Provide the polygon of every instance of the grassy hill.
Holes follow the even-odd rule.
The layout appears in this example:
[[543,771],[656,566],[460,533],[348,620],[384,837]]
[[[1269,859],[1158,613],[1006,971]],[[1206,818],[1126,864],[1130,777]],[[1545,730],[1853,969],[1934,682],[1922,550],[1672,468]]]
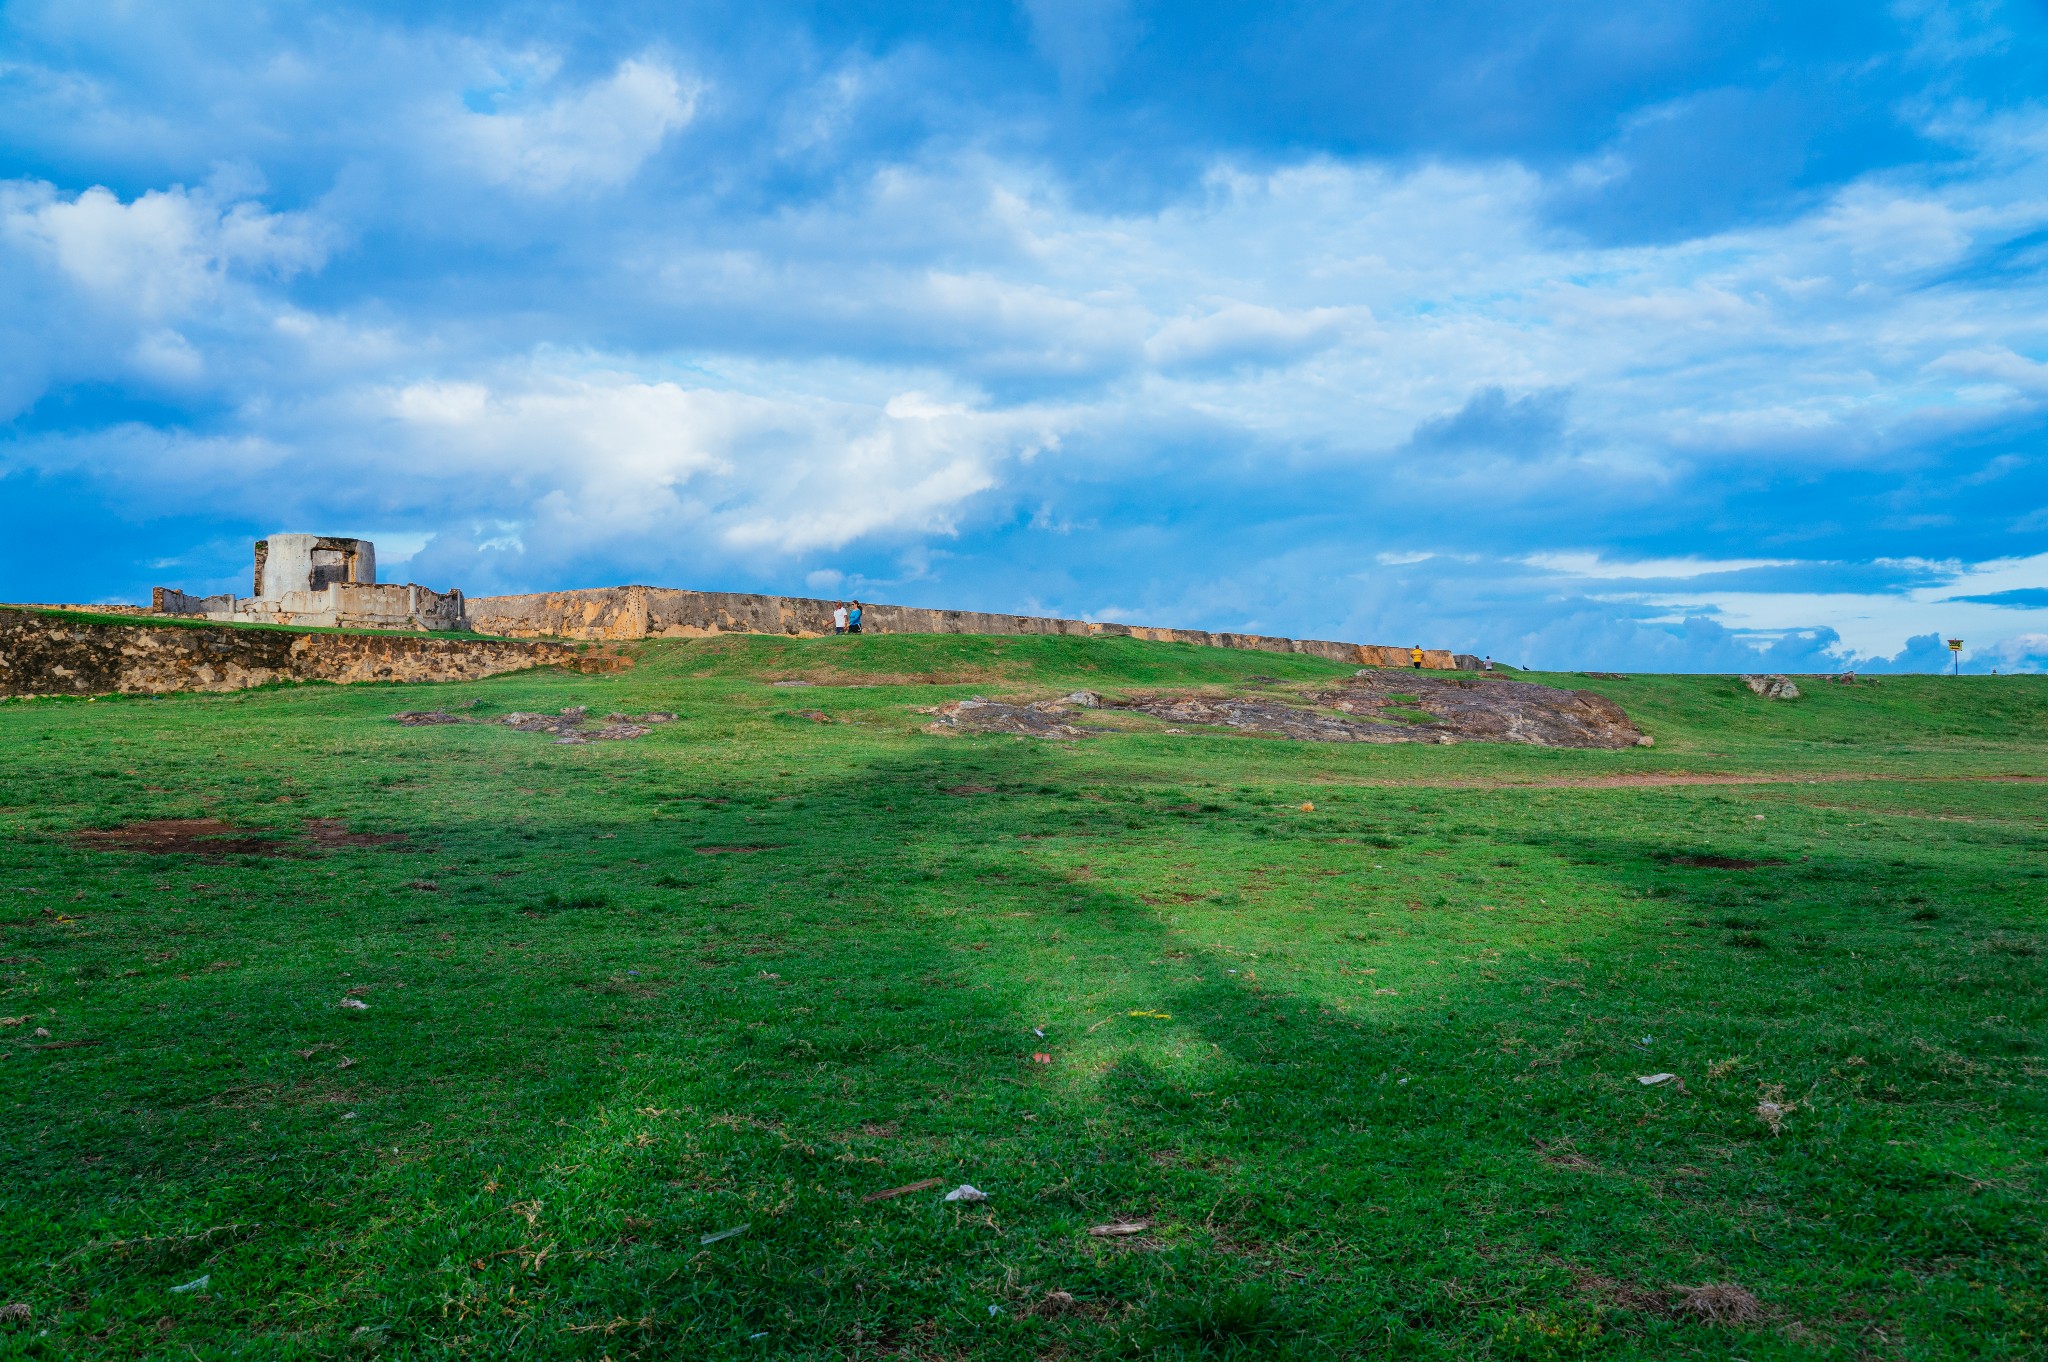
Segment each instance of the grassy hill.
[[[2048,1330],[2046,994],[2048,678],[1895,678],[1768,703],[1726,677],[1532,678],[1600,690],[1657,740],[1624,752],[1296,743],[1156,726],[1073,744],[925,735],[919,709],[955,698],[1326,682],[1350,670],[1313,659],[1105,639],[880,637],[649,642],[617,677],[534,672],[451,686],[286,687],[227,696],[0,703],[0,1023],[8,1175],[0,1183],[0,1299],[33,1313],[0,1329],[0,1357],[1598,1357],[2039,1357]],[[445,706],[473,719],[571,706],[680,715],[639,740],[567,746],[491,723],[401,728],[392,713]],[[78,834],[177,818],[172,855]]]

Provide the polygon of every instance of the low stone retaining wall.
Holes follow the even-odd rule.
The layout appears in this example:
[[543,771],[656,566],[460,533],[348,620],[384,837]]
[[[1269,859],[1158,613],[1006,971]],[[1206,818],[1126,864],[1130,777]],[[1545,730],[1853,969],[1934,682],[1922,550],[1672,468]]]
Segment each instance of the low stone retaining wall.
[[[620,640],[698,637],[730,633],[762,633],[805,637],[830,634],[834,601],[737,593],[701,592],[634,585],[526,595],[469,598],[465,617],[471,631],[510,637]],[[1281,653],[1307,654],[1341,662],[1390,667],[1411,666],[1410,648],[1081,621],[1054,618],[866,604],[863,628],[872,633],[1116,636]],[[1463,660],[1476,669],[1477,660],[1461,659],[1444,650],[1424,649],[1423,667],[1436,670],[1457,669]]]
[[235,690],[279,681],[400,682],[469,680],[538,666],[561,665],[596,671],[614,665],[611,658],[587,658],[573,647],[547,642],[429,638],[390,634],[326,634],[227,626],[89,622],[0,606],[0,696],[134,694]]

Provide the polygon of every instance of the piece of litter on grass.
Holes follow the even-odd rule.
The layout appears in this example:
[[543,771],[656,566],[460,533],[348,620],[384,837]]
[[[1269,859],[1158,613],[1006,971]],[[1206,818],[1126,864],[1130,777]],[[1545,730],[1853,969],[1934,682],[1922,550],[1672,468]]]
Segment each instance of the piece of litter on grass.
[[367,1010],[369,1005],[360,999],[352,997],[344,997],[337,1006],[347,1009],[356,1010]]
[[748,1336],[749,1341],[755,1341],[769,1337],[767,1331],[753,1333]]
[[1150,1218],[1135,1220],[1120,1220],[1090,1227],[1087,1232],[1093,1237],[1117,1237],[1138,1234],[1150,1229],[1154,1223]]
[[946,1194],[944,1200],[948,1202],[982,1202],[988,1200],[988,1195],[970,1184],[963,1184]]
[[1045,1034],[1041,1028],[1034,1028],[1034,1035],[1040,1038],[1043,1038]]
[[186,1293],[206,1288],[210,1282],[210,1274],[207,1274],[181,1285],[169,1288],[170,1293]]
[[45,1027],[38,1026],[32,1033],[33,1036],[39,1038],[49,1038],[52,1033]]
[[1644,1086],[1654,1086],[1673,1081],[1676,1076],[1670,1073],[1657,1073],[1638,1077],[1637,1082]]
[[342,1115],[339,1119],[343,1121],[352,1121],[358,1119],[358,1114],[355,1112],[349,1112]]
[[1032,1062],[1040,1064],[1052,1064],[1052,1058],[1050,1054],[1042,1052],[1034,1052],[1031,1057]]
[[988,1306],[988,1313],[992,1318],[997,1316],[1002,1312],[1002,1307],[997,1304],[992,1304]]
[[1653,1038],[1649,1036],[1640,1037],[1638,1043],[1645,1046],[1653,1044]]
[[942,1185],[942,1179],[933,1177],[897,1187],[874,1192],[864,1195],[861,1199],[864,1204],[882,1201],[925,1190]]
[[1299,806],[1299,811],[1308,812],[1313,812],[1315,809],[1313,802],[1304,802]]
[[1403,1077],[1398,1080],[1398,1084],[1404,1085],[1409,1083],[1411,1081],[1409,1077]]
[[744,1233],[752,1227],[749,1222],[734,1227],[700,1236],[700,1245],[709,1245]]

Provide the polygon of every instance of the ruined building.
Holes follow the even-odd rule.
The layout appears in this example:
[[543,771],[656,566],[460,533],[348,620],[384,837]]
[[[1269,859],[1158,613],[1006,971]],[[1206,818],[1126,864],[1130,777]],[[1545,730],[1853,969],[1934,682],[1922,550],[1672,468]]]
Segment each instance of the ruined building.
[[222,622],[261,622],[307,626],[358,627],[450,631],[464,628],[464,602],[459,589],[443,593],[415,584],[378,584],[374,545],[366,540],[299,534],[278,534],[254,544],[253,595],[245,598],[230,594],[197,598],[175,588],[156,588],[151,595],[154,613],[203,617]]

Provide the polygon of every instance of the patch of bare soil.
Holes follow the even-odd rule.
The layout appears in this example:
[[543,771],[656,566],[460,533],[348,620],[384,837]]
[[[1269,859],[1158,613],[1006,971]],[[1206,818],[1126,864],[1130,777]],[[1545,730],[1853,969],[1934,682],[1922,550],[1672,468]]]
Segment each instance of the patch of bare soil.
[[515,712],[496,719],[473,718],[449,713],[444,710],[402,712],[393,716],[394,721],[409,727],[475,723],[504,725],[522,732],[553,735],[557,745],[572,745],[596,741],[633,739],[645,736],[653,725],[674,721],[676,714],[658,711],[641,715],[607,714],[602,721],[591,721],[586,706],[572,706],[554,714]]
[[1092,735],[1067,722],[1072,710],[1065,701],[1042,701],[1022,706],[972,697],[932,709],[933,721],[923,727],[925,732],[938,734],[987,733],[1008,734],[1058,740],[1078,740]]
[[1651,744],[1617,703],[1592,691],[1568,690],[1486,674],[1468,676],[1372,669],[1355,674],[1341,690],[1310,694],[1310,702],[1373,719],[1383,718],[1395,706],[1425,731],[1445,734],[1456,740],[1526,744],[1548,747],[1618,749]]
[[1746,870],[1788,864],[1784,859],[1770,858],[1757,860],[1710,855],[1683,855],[1669,857],[1669,864],[1686,867]]
[[91,849],[140,852],[148,854],[180,854],[216,857],[231,854],[283,856],[291,849],[288,842],[273,834],[238,828],[218,818],[146,820],[111,829],[88,829],[71,834],[74,843]]
[[1949,782],[2004,784],[2041,783],[2047,776],[1999,774],[1927,776],[1878,772],[1763,773],[1647,772],[1598,776],[1536,779],[1462,778],[1398,780],[1394,779],[1351,782],[1365,786],[1391,788],[1489,789],[1591,789],[1841,783],[1875,781],[1906,783]]
[[213,860],[231,854],[269,856],[301,855],[311,847],[339,847],[401,845],[407,841],[404,833],[352,833],[342,819],[306,819],[299,837],[287,837],[273,831],[238,827],[217,818],[146,820],[111,829],[87,829],[72,834],[73,843],[89,849],[137,852],[154,855],[190,855]]

